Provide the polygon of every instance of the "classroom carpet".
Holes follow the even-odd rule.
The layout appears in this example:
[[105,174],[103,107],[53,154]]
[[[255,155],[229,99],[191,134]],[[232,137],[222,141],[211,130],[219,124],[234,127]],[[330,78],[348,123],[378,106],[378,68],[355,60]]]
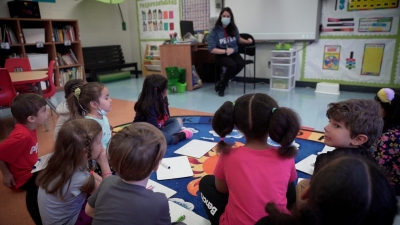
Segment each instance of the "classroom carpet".
[[[170,199],[186,208],[191,209],[200,216],[207,218],[199,192],[199,182],[202,177],[206,175],[212,174],[218,159],[218,156],[213,148],[200,158],[188,157],[194,175],[191,177],[167,180],[157,180],[156,173],[151,174],[150,179],[151,179],[178,192],[173,196]],[[169,145],[165,154],[164,158],[182,156],[174,153],[175,151],[194,139],[213,141],[208,139],[213,138],[215,143],[219,142],[219,137],[212,129],[211,125],[212,117],[210,116],[180,116],[184,123],[184,127],[193,131],[193,138],[180,142],[175,145]],[[295,141],[300,145],[298,154],[295,158],[296,163],[302,160],[312,154],[316,154],[322,150],[324,146],[324,137],[323,133],[311,130],[313,128],[302,127]],[[245,144],[245,139],[241,133],[235,129],[232,133],[225,138],[225,141],[237,147]],[[310,175],[297,170],[298,178],[310,178]],[[115,127],[113,131],[117,132],[124,127],[129,125],[131,123],[118,126]]]

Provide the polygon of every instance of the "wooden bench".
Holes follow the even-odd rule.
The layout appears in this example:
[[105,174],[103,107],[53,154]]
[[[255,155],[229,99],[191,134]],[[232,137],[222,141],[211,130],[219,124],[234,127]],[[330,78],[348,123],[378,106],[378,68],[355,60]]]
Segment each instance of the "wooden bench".
[[[116,70],[120,70],[123,68],[135,67],[134,73],[135,71],[136,78],[138,78],[138,73],[137,62],[127,63],[125,62],[122,50],[120,45],[111,45],[109,46],[104,46],[84,47],[82,48],[84,61],[85,72],[90,74],[92,81],[98,81],[97,73],[100,72],[112,71]],[[132,75],[133,70],[129,71]]]

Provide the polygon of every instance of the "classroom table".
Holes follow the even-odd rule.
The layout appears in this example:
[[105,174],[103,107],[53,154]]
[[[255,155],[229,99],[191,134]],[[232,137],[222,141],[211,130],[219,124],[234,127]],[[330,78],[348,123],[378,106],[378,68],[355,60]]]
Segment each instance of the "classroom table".
[[37,84],[36,85],[38,89],[38,94],[43,95],[40,82],[48,79],[47,71],[24,71],[22,72],[10,72],[10,75],[13,85],[18,85],[25,84],[28,86],[33,84]]
[[160,46],[161,70],[161,74],[166,77],[165,67],[175,66],[186,69],[186,75],[187,91],[191,91],[196,88],[194,88],[192,82],[192,65],[198,65],[202,63],[214,63],[215,58],[213,54],[209,52],[206,44],[198,43],[200,44],[166,44]]

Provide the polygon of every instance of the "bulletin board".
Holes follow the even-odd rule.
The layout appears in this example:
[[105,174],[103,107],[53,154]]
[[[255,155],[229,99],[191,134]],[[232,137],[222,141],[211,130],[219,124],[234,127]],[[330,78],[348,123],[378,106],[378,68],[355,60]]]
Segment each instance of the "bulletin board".
[[[303,57],[300,81],[307,81],[316,82],[329,81],[341,84],[381,87],[400,87],[400,7],[397,0],[364,1],[350,0],[325,0],[322,5],[321,23],[322,27],[320,38],[317,42],[311,44],[305,47],[302,53]],[[326,46],[340,46],[340,53],[327,53]]]

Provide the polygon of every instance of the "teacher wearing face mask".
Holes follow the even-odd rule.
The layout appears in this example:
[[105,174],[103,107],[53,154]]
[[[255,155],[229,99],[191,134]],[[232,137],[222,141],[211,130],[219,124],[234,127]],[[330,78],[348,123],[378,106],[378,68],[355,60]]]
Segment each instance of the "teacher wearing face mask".
[[215,62],[219,65],[226,68],[225,72],[221,78],[221,80],[216,83],[215,90],[220,97],[224,96],[225,89],[230,79],[234,78],[243,68],[245,64],[244,60],[238,52],[238,44],[251,44],[253,39],[244,39],[240,37],[238,28],[236,27],[233,14],[229,7],[224,7],[221,11],[218,19],[208,38],[208,48],[211,53],[215,54]]

